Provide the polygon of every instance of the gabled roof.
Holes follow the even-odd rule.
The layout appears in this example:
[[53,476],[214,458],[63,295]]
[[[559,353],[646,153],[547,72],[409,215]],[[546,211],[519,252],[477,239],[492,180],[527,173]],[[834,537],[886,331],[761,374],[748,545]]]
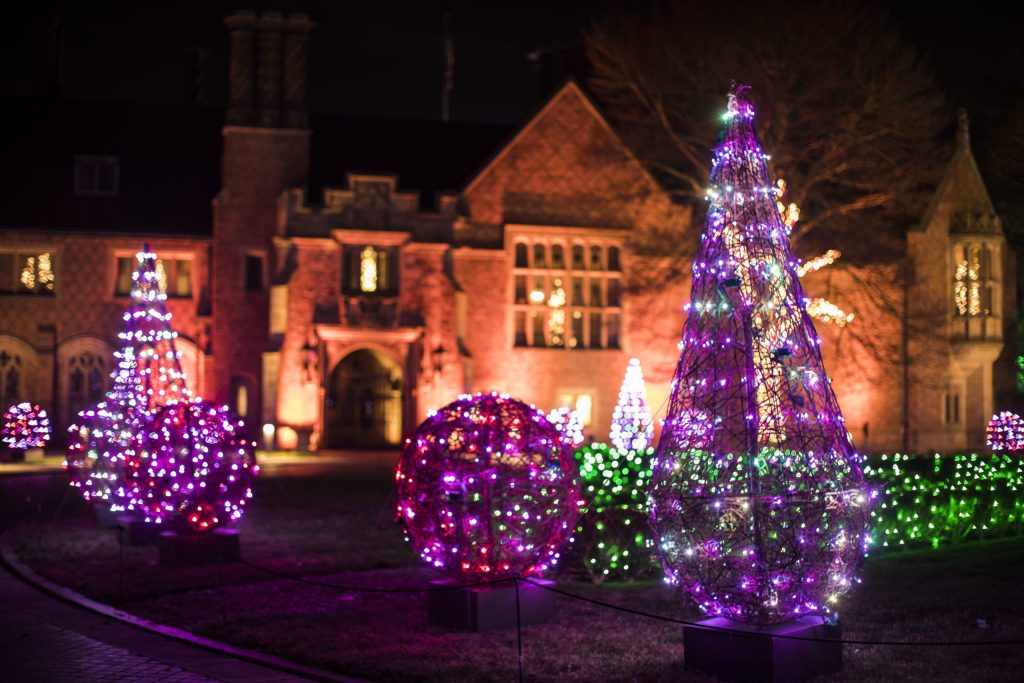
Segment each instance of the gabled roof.
[[592,114],[594,119],[629,159],[636,164],[636,169],[654,189],[659,187],[658,183],[623,141],[591,98],[584,92],[575,79],[569,77],[562,86],[555,90],[539,108],[491,158],[468,181],[463,188],[463,194],[468,194],[517,146],[527,139],[536,126],[554,109],[563,103],[567,97],[578,101]]
[[466,184],[462,192],[462,200],[472,228],[463,231],[462,238],[477,243],[495,243],[497,226],[512,223],[557,226],[579,226],[622,229],[635,225],[644,204],[661,192],[660,186],[635,156],[591,100],[574,81],[569,80],[553,94],[517,132]]
[[958,113],[957,143],[955,152],[921,222],[921,227],[926,230],[943,207],[950,214],[949,233],[958,233],[1003,235],[1001,224],[970,148],[969,125],[966,112],[962,109]]

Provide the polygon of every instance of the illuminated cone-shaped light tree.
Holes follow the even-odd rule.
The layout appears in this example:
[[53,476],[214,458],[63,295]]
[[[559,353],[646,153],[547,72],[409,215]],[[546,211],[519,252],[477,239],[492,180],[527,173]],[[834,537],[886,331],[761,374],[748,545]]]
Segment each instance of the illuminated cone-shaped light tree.
[[836,600],[850,585],[868,544],[868,498],[859,461],[822,363],[818,339],[807,312],[785,226],[776,207],[774,186],[753,126],[754,110],[740,86],[730,94],[723,138],[714,152],[707,219],[693,267],[692,300],[680,345],[681,355],[672,384],[671,401],[652,469],[650,522],[667,581],[680,587],[705,614],[766,625],[809,615],[833,616]]
[[634,358],[629,361],[623,382],[620,389],[618,402],[613,413],[610,435],[610,440],[615,447],[624,452],[629,450],[642,451],[649,447],[653,434],[652,418],[646,400],[646,390],[642,371],[638,359]]
[[123,315],[123,328],[119,336],[122,345],[115,353],[115,367],[111,375],[112,387],[103,402],[79,414],[77,422],[69,428],[69,442],[66,463],[72,485],[81,489],[85,499],[108,505],[116,512],[132,509],[139,496],[136,475],[141,467],[139,442],[154,411],[170,403],[190,398],[174,341],[177,335],[171,325],[171,315],[166,308],[166,295],[161,288],[156,256],[147,246],[137,255],[138,267],[133,276],[130,305]]

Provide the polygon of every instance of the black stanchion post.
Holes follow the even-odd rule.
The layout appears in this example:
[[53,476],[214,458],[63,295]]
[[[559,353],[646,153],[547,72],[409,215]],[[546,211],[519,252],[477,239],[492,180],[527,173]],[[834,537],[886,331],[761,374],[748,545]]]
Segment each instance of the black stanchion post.
[[223,545],[221,545],[219,549],[219,563],[220,585],[221,609],[222,623],[226,625],[227,619],[225,585],[224,569],[225,557]]
[[520,600],[520,578],[516,576],[515,581],[516,615],[517,643],[518,659],[518,679],[519,683],[523,683],[524,679],[522,643],[521,617]]
[[119,559],[119,569],[118,573],[119,577],[119,600],[124,603],[123,590],[123,581],[124,551],[125,543],[121,535],[125,533],[125,527],[121,526],[117,526],[113,528],[118,535]]

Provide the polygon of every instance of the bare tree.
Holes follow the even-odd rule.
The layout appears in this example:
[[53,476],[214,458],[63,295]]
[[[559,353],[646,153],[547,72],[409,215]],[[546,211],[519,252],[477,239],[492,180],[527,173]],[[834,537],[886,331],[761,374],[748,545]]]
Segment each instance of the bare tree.
[[[948,110],[931,74],[877,5],[855,1],[667,0],[648,12],[625,6],[594,22],[584,40],[591,72],[589,86],[638,156],[655,172],[677,202],[693,206],[695,222],[702,220],[710,159],[731,80],[750,85],[758,112],[758,130],[774,175],[787,181],[786,201],[798,204],[801,216],[790,237],[796,255],[807,258],[836,247],[844,256],[832,269],[843,287],[827,293],[809,285],[810,296],[826,296],[858,317],[851,325],[831,332],[834,357],[841,367],[864,373],[874,367],[903,386],[903,431],[908,427],[909,355],[906,338],[925,340],[945,323],[945,307],[939,316],[907,316],[907,278],[913,267],[907,261],[905,231],[919,220],[951,153]],[[634,245],[639,250],[661,255],[662,271],[650,268],[632,282],[634,293],[648,293],[668,281],[688,276],[693,239],[666,240],[658,233]],[[916,359],[918,373],[927,375],[934,365],[931,352]]]
[[610,13],[590,27],[585,43],[592,74],[590,86],[636,151],[680,201],[695,203],[703,198],[710,165],[709,150],[720,127],[719,117],[731,79],[751,85],[759,112],[759,132],[776,176],[786,179],[790,192],[786,199],[800,205],[801,219],[791,239],[797,253],[808,257],[817,249],[838,246],[848,257],[873,259],[884,252],[902,251],[902,231],[920,216],[928,189],[945,159],[939,134],[950,118],[929,72],[879,9],[862,2],[765,2],[761,0],[673,0],[645,13],[626,7]]

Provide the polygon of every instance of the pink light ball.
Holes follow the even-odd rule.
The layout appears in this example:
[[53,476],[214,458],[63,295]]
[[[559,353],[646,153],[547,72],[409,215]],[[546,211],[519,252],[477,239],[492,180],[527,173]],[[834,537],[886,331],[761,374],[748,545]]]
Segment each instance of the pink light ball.
[[134,484],[133,509],[140,510],[147,521],[165,524],[179,533],[206,533],[218,528],[231,526],[241,519],[248,500],[252,498],[252,478],[258,471],[254,454],[255,443],[245,437],[243,422],[226,407],[198,400],[170,403],[157,412],[148,428],[147,438],[140,440],[143,450],[137,471],[129,474]]
[[578,471],[570,440],[545,418],[544,412],[505,395],[491,394],[465,395],[428,417],[406,442],[396,472],[398,518],[404,526],[407,539],[427,564],[446,573],[455,580],[466,582],[541,575],[557,563],[562,547],[571,540],[580,502]]

